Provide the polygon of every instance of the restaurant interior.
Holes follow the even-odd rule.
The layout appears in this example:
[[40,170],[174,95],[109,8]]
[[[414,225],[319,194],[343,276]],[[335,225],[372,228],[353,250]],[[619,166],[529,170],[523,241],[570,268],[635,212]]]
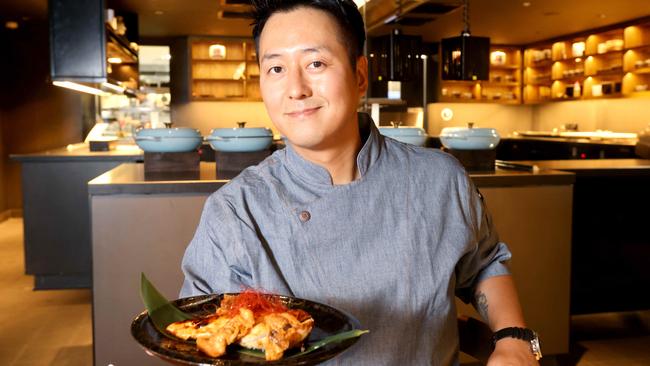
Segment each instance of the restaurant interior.
[[[134,335],[132,321],[146,308],[140,296],[142,272],[170,299],[176,299],[183,279],[179,261],[197,226],[206,198],[244,170],[286,146],[268,115],[259,90],[260,69],[249,23],[250,0],[1,0],[0,5],[0,221],[0,330],[0,365],[166,365]],[[485,199],[500,237],[513,251],[511,267],[528,324],[539,332],[544,354],[541,366],[650,365],[650,231],[648,224],[650,173],[650,1],[646,0],[354,0],[366,22],[369,87],[357,110],[368,113],[383,135],[424,148],[445,150],[463,165]],[[484,365],[483,354],[464,343],[462,338],[479,339],[478,329],[461,336],[461,365]],[[459,326],[466,317],[481,319],[475,309],[458,301]]]

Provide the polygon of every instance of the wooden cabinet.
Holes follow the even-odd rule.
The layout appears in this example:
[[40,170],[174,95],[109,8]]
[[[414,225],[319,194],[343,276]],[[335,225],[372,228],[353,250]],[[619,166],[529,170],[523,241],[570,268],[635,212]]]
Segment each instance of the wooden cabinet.
[[552,57],[552,52],[551,45],[542,45],[537,47],[531,48],[524,50],[523,89],[523,99],[524,103],[535,103],[547,101],[551,98],[551,91],[552,79],[551,75]]
[[524,64],[523,77],[524,81],[523,96],[524,103],[536,103],[557,100],[580,100],[637,96],[648,96],[650,87],[650,21],[629,26],[611,27],[603,31],[587,32],[580,36],[571,37],[551,43],[535,45],[524,50]]
[[442,102],[489,102],[509,104],[519,104],[521,100],[521,50],[517,47],[491,45],[489,76],[489,80],[485,81],[464,81],[444,80],[440,77],[441,88],[438,100]]
[[259,89],[259,69],[253,39],[241,38],[196,38],[190,40],[191,68],[190,66],[191,94],[191,100],[256,101],[261,100],[261,95]]
[[623,56],[623,70],[625,74],[623,81],[623,94],[634,96],[650,95],[650,22],[643,24],[626,27],[624,30],[624,40],[625,48]]

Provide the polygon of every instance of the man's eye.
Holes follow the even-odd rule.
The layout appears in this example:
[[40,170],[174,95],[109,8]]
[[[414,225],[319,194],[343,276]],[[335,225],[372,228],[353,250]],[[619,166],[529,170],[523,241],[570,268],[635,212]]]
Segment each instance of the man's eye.
[[269,73],[274,73],[276,74],[282,72],[282,67],[278,66],[274,66],[269,69]]
[[324,63],[320,61],[314,61],[308,66],[311,68],[320,68],[324,66]]

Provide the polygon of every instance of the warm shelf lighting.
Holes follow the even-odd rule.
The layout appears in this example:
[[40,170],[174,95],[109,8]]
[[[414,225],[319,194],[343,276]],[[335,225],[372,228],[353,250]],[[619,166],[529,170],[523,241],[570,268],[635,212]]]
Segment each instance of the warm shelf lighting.
[[125,90],[125,88],[117,85],[106,82],[104,82],[103,81],[102,86],[106,88],[114,91],[118,93],[123,93]]
[[370,1],[371,0],[353,0],[355,4],[358,8],[360,8]]
[[97,88],[91,87],[81,84],[68,81],[53,81],[53,85],[77,91],[95,95],[102,96],[109,94]]
[[109,57],[107,61],[112,64],[120,64],[122,63],[122,59],[118,57]]

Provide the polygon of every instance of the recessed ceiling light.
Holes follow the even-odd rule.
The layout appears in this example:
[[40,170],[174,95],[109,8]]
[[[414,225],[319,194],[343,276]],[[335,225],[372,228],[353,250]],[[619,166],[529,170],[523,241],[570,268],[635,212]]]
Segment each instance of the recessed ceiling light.
[[153,13],[156,15],[161,15],[165,13],[161,10],[157,10]]
[[602,14],[602,13],[597,16],[600,16],[598,17],[602,19],[606,18],[606,14]]
[[531,6],[531,2],[525,1],[527,2],[523,2],[522,5],[522,6],[527,7]]
[[14,21],[9,21],[5,22],[5,27],[8,29],[17,29],[19,26],[18,22]]

